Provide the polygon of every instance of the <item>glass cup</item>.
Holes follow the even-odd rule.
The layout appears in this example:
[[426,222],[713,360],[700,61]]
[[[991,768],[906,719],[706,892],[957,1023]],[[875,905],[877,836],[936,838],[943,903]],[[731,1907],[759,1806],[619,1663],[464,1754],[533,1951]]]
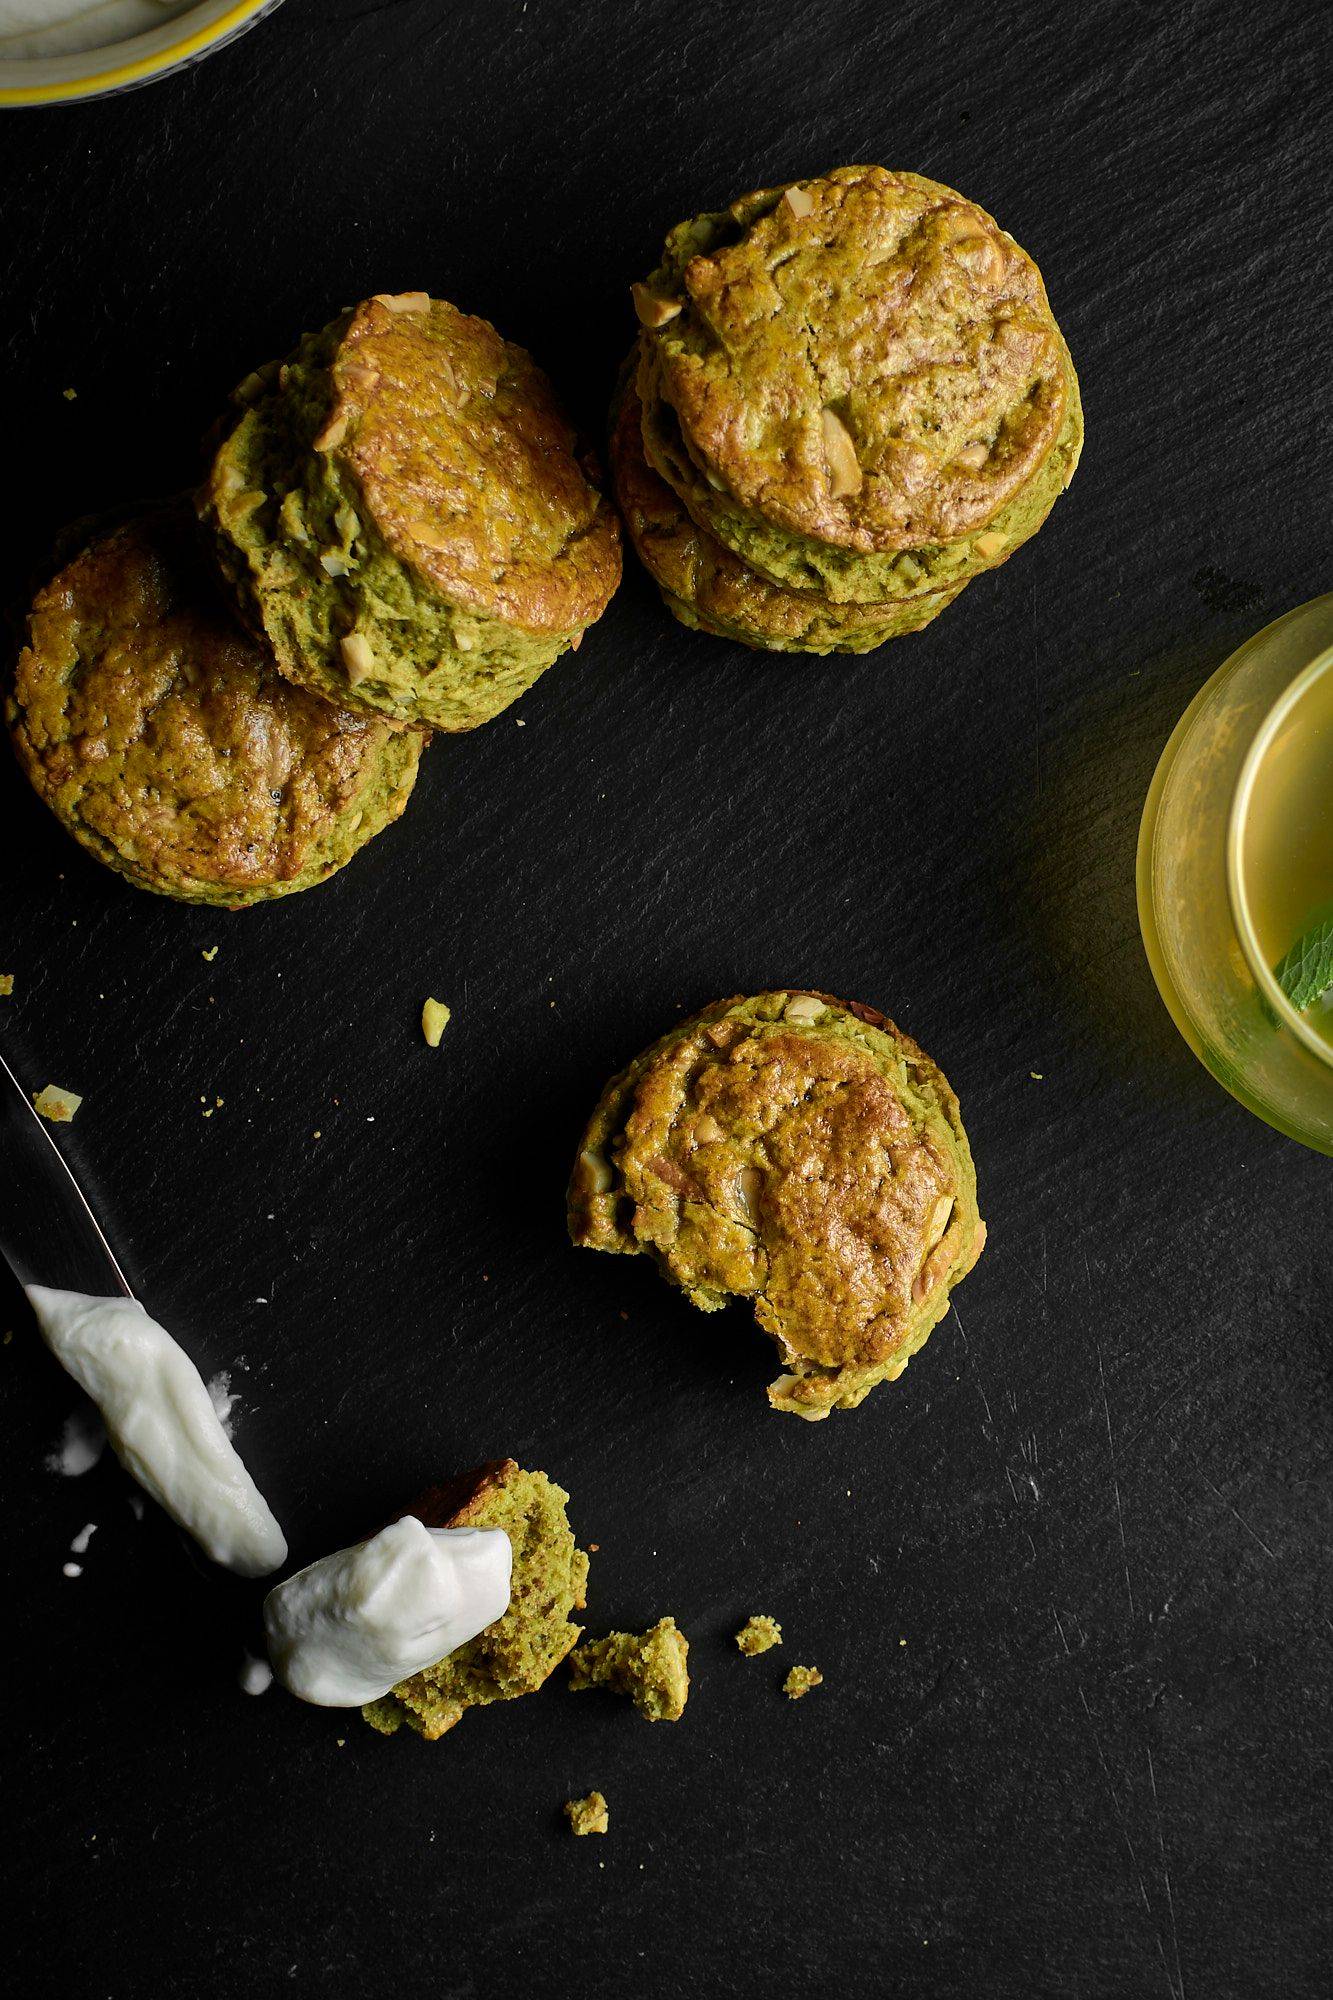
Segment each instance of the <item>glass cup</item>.
[[[153,21],[151,8],[131,17],[125,8],[111,16],[113,39],[96,46],[96,11],[90,7],[87,35],[73,30],[66,51],[42,56],[18,56],[0,49],[0,107],[19,107],[83,101],[137,87],[204,58],[252,26],[279,5],[281,0],[195,0],[159,22]],[[125,32],[125,19],[133,19],[133,30]],[[39,32],[34,30],[28,42],[39,42]],[[65,46],[61,36],[50,39]]]
[[1244,1105],[1276,1128],[1316,1150],[1333,1155],[1333,1047],[1287,1001],[1260,946],[1253,917],[1255,842],[1251,813],[1267,761],[1301,720],[1302,706],[1322,676],[1333,673],[1333,598],[1332,593],[1305,604],[1260,631],[1229,658],[1196,695],[1166,744],[1149,790],[1137,849],[1137,889],[1140,923],[1149,962],[1162,998],[1186,1041],[1213,1075]]

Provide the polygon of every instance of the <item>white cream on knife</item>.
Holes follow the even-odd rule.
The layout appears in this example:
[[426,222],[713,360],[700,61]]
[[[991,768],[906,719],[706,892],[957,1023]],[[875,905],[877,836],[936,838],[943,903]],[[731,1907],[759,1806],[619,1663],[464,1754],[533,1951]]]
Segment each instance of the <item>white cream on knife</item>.
[[283,1533],[223,1428],[208,1389],[195,1366],[171,1336],[136,1301],[28,1286],[26,1291],[47,1347],[98,1407],[114,1452],[134,1478],[217,1563],[246,1576],[269,1575],[286,1561],[287,1546]]
[[508,1536],[499,1529],[431,1529],[407,1515],[364,1542],[321,1559],[274,1588],[266,1599],[264,1617],[270,1657],[279,1682],[301,1699],[319,1706],[357,1706],[382,1696],[403,1679],[439,1661],[503,1616],[509,1605],[512,1551]]

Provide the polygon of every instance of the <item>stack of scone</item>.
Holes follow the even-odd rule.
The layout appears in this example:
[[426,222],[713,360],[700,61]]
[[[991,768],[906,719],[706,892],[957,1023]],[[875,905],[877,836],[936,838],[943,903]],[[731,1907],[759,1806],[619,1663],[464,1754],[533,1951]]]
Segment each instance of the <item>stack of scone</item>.
[[547,380],[528,355],[488,325],[420,292],[371,298],[241,385],[197,505],[170,503],[90,541],[37,597],[6,710],[20,762],[39,793],[80,843],[136,884],[184,900],[238,908],[324,880],[405,807],[427,732],[471,730],[508,706],[602,614],[620,578],[619,536],[613,512],[591,482]]
[[641,331],[614,410],[612,460],[617,493],[632,542],[681,621],[761,649],[815,653],[862,652],[928,623],[977,575],[997,567],[1039,528],[1076,467],[1084,430],[1076,375],[1035,265],[988,214],[950,189],[919,176],[865,165],[749,195],[671,230],[658,268],[632,291]]

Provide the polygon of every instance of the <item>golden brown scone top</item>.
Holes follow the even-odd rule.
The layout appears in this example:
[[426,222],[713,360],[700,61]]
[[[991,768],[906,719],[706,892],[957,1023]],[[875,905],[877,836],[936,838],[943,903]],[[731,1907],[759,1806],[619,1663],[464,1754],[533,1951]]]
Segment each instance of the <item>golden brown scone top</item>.
[[948,1289],[971,1267],[982,1245],[974,1173],[953,1092],[924,1053],[881,1014],[816,994],[788,991],[718,1003],[667,1036],[608,1086],[586,1133],[570,1191],[570,1229],[575,1243],[609,1250],[649,1252],[698,1307],[714,1309],[729,1295],[747,1296],[798,1382],[776,1384],[771,1400],[821,1416],[833,1402],[859,1401],[870,1385],[899,1371],[947,1306]]
[[601,616],[620,579],[619,537],[614,511],[584,474],[574,435],[546,376],[524,349],[506,340],[489,323],[423,293],[378,296],[358,305],[335,347],[331,368],[334,395],[320,448],[337,454],[357,485],[373,525],[397,558],[412,565],[448,600],[538,635],[580,631]]
[[[148,514],[88,546],[38,594],[30,614],[29,643],[19,657],[8,713],[19,760],[36,789],[73,833],[101,858],[147,886],[220,902],[327,873],[330,851],[355,843],[353,827],[374,794],[380,822],[402,808],[419,752],[418,743],[312,696],[284,681],[265,650],[236,625],[196,552],[192,520],[184,504]],[[397,775],[386,781],[386,758]]]
[[878,552],[952,540],[984,524],[1031,478],[1056,442],[1067,393],[1060,343],[1037,267],[988,214],[953,190],[917,175],[870,165],[838,169],[824,176],[740,198],[725,214],[682,225],[667,239],[665,261],[645,288],[669,316],[646,331],[660,392],[674,409],[699,465],[741,504],[780,527],[857,551]]

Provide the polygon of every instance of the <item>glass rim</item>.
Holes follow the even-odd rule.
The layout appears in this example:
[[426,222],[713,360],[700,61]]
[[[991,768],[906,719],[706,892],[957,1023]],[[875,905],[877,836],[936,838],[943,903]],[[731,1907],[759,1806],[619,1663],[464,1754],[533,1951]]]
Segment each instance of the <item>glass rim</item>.
[[1246,960],[1258,988],[1282,1025],[1322,1064],[1333,1069],[1333,1044],[1319,1034],[1291,1003],[1261,951],[1250,908],[1242,856],[1244,831],[1248,821],[1257,776],[1280,728],[1311,687],[1333,668],[1333,644],[1316,654],[1288,684],[1265,715],[1247,751],[1233,795],[1227,830],[1227,883],[1233,921]]
[[[220,0],[219,9],[210,21],[190,27],[205,0],[194,0],[187,10],[160,25],[99,48],[50,57],[0,58],[0,109],[47,107],[111,95],[138,84],[155,81],[182,65],[209,53],[280,4],[280,0]],[[74,66],[74,73],[58,80],[30,81],[23,72],[49,65]]]

